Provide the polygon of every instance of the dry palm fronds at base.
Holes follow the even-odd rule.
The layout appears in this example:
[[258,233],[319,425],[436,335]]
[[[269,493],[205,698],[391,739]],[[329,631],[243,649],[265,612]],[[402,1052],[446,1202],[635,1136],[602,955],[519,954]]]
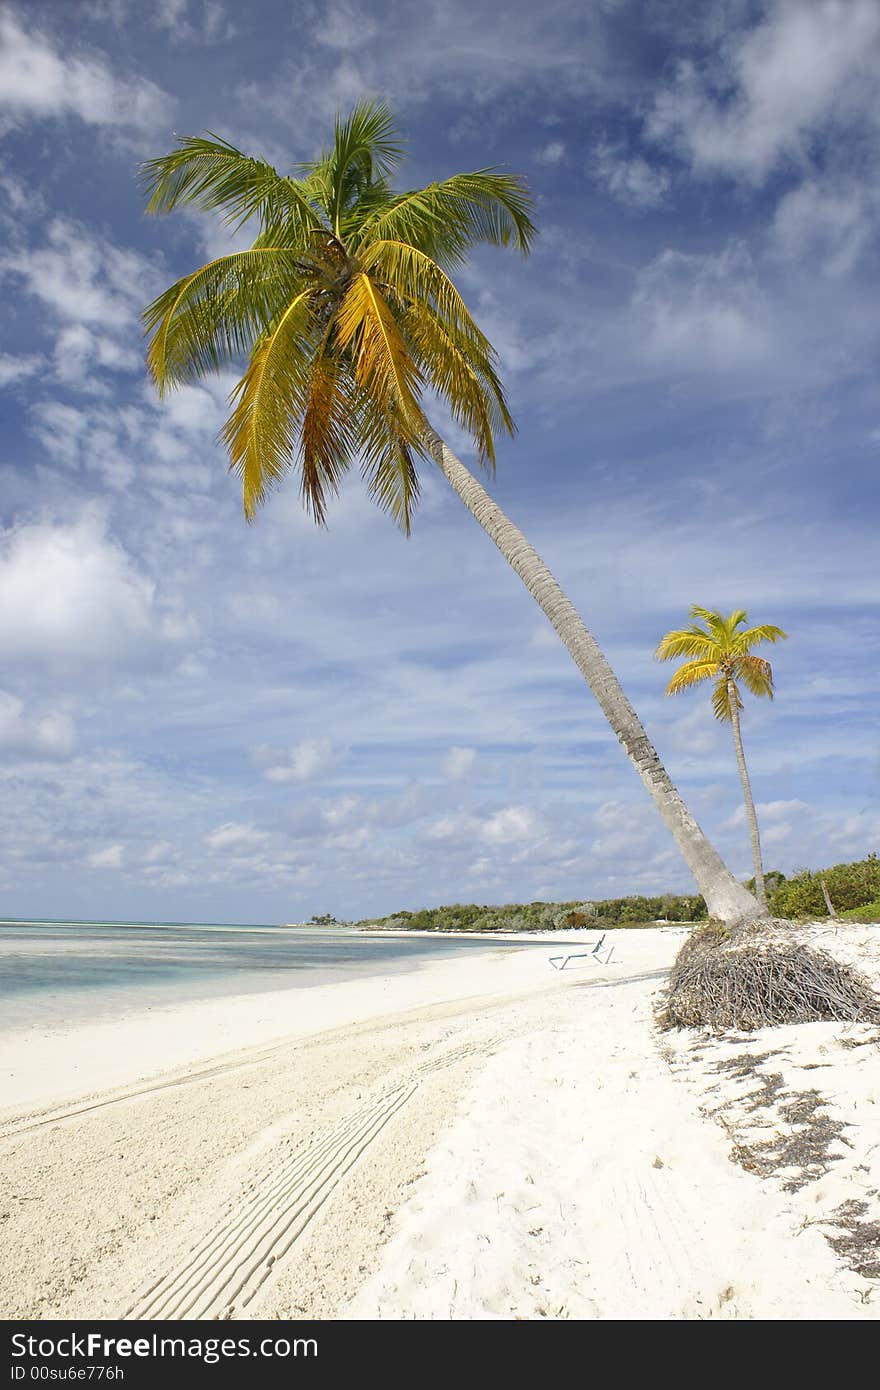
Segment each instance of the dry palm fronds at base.
[[732,1028],[750,1031],[767,1026],[829,1020],[852,1022],[880,1022],[880,1000],[861,974],[824,952],[788,938],[780,938],[772,922],[741,927],[729,933],[713,924],[692,933],[676,956],[658,1018],[662,1027],[702,1027],[717,1031]]

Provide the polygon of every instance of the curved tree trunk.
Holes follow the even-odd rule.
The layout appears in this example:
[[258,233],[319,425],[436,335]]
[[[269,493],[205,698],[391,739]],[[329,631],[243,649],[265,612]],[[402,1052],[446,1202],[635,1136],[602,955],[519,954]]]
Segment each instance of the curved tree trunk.
[[736,691],[732,681],[728,681],[728,692],[737,762],[744,796],[755,876],[756,896],[762,912],[768,912],[764,877],[758,824],[743,747]]
[[436,432],[426,434],[426,447],[451,486],[509,563],[556,630],[577,665],[677,843],[712,916],[729,923],[758,915],[758,905],[751,893],[734,878],[703,833],[674,786],[598,644],[538,554]]

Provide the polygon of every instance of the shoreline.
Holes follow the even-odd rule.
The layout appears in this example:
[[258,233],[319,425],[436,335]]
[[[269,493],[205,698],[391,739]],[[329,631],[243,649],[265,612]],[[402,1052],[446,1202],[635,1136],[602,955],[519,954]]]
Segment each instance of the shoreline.
[[[389,1013],[492,992],[498,972],[486,960],[497,961],[498,943],[487,942],[485,952],[472,952],[465,958],[416,960],[396,968],[333,983],[308,984],[295,980],[283,988],[153,1004],[118,1015],[99,1016],[95,1021],[52,1025],[35,1023],[0,1031],[0,1125],[13,1113],[42,1108],[209,1061],[224,1054],[355,1024]],[[517,977],[515,967],[505,973]]]

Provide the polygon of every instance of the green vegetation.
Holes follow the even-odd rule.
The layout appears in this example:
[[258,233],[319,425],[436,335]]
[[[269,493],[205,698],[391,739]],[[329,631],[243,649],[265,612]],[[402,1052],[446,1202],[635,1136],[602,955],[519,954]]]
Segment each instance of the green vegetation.
[[848,921],[866,923],[880,923],[880,899],[860,907],[851,909],[839,914],[843,919]]
[[401,911],[381,919],[369,919],[356,925],[427,931],[518,932],[583,928],[631,927],[653,925],[656,921],[689,922],[706,919],[706,905],[699,895],[667,895],[652,897],[634,896],[600,901],[495,905],[455,904],[411,912]]
[[[652,926],[658,922],[683,923],[705,922],[708,914],[704,899],[697,895],[662,894],[655,896],[632,896],[603,900],[496,905],[456,904],[427,908],[412,912],[402,910],[383,918],[369,918],[353,925],[427,931],[511,932],[571,929]],[[823,880],[835,910],[843,920],[880,923],[880,857],[871,853],[866,859],[815,871],[805,870],[788,879],[776,869],[765,874],[771,912],[774,917],[823,919],[828,915],[822,891]],[[753,889],[754,881],[745,885]]]
[[880,909],[880,859],[875,852],[865,859],[814,871],[805,870],[782,882],[771,892],[769,901],[770,911],[774,916],[794,919],[814,917],[825,918],[828,914],[822,890],[824,883],[836,913],[851,920],[859,920],[851,915],[873,908],[876,914]]

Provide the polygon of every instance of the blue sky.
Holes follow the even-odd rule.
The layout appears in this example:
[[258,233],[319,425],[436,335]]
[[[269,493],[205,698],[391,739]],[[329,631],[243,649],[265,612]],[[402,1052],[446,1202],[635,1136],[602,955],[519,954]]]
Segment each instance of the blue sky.
[[284,167],[317,153],[337,111],[368,95],[390,100],[411,143],[405,185],[496,162],[525,174],[537,198],[540,238],[530,259],[482,250],[458,282],[499,352],[520,433],[501,445],[493,493],[534,542],[599,638],[688,802],[738,874],[751,871],[729,730],[716,726],[703,695],[663,699],[668,670],[651,659],[658,638],[698,601],[783,625],[791,639],[773,652],[777,701],[748,703],[744,729],[769,866],[791,871],[876,850],[880,838],[876,548],[880,438],[877,277],[880,206],[880,9],[874,0],[541,3],[422,0],[417,4],[201,0],[35,0],[0,7],[0,270],[4,310],[0,343],[0,914],[276,921],[328,910],[352,917],[453,900],[561,899],[691,887],[686,869],[566,654],[536,607],[441,478],[427,475],[412,539],[404,540],[351,479],[322,533],[301,513],[295,483],[276,494],[250,529],[216,440],[232,376],[157,401],[145,377],[139,310],[162,286],[230,245],[223,228],[195,214],[145,219],[137,164],[208,128]]

